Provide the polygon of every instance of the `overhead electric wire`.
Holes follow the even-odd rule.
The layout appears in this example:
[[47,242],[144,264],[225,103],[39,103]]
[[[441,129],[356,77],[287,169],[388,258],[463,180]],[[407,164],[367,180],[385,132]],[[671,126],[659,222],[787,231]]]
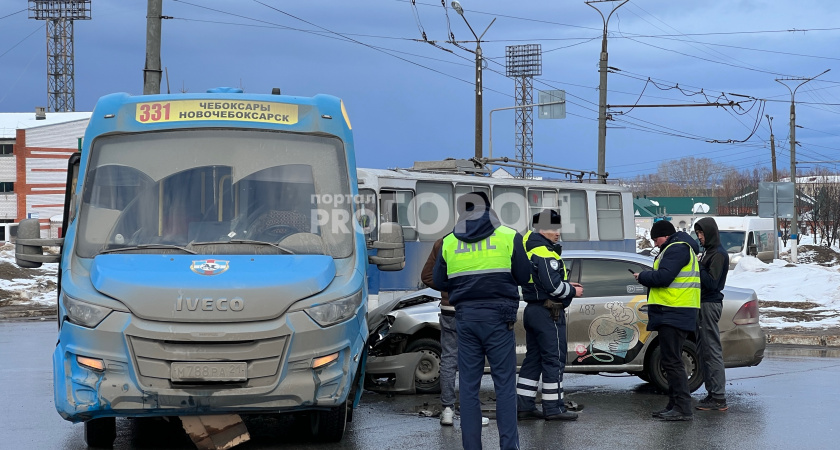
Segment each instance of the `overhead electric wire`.
[[43,29],[46,26],[43,24],[39,26],[36,29],[26,36],[0,55],[0,58],[4,56],[10,52],[37,32]]
[[840,137],[840,134],[829,133],[829,132],[824,131],[811,128],[799,125],[801,126],[798,127],[811,131],[815,131],[821,133],[830,135]]
[[[473,84],[472,82],[459,78],[426,66],[402,58],[388,52],[399,52],[395,50],[383,49],[348,37],[350,33],[338,33],[312,23],[285,12],[259,1],[255,1],[258,3],[303,22],[321,29],[330,34],[338,36],[343,40],[365,46],[401,60],[437,73],[469,84]],[[638,131],[652,132],[662,134],[678,137],[686,137],[697,140],[708,140],[698,136],[687,136],[685,133],[678,130],[666,131],[634,124],[641,127]],[[271,25],[296,31],[302,31],[324,37],[332,37],[319,31],[298,29],[271,24]],[[596,103],[570,93],[567,94],[571,97],[579,99],[597,107]],[[596,110],[569,100],[570,104],[586,109],[592,112]],[[249,20],[259,20],[218,10],[214,11],[239,17],[245,18]],[[486,90],[501,94],[507,97],[514,97],[510,95],[490,88],[485,88]],[[597,121],[597,119],[587,117],[572,113],[567,113],[572,116]],[[549,83],[538,79],[534,80],[553,88],[558,88]],[[369,37],[379,38],[384,36],[378,36],[366,35]],[[184,3],[194,6],[202,7],[202,6],[190,4],[181,0]],[[431,58],[430,59],[443,62],[449,62]],[[668,128],[653,124],[661,128],[669,129]],[[492,72],[501,73],[491,69]],[[414,57],[419,55],[410,54]],[[402,38],[401,40],[410,40]],[[203,7],[206,9],[214,9]]]
[[673,37],[657,36],[638,36],[634,35],[635,38],[640,38],[664,39],[681,42],[693,42],[704,45],[711,46],[730,48],[734,49],[751,51],[800,57],[809,58],[831,60],[835,60],[840,61],[840,58],[821,55],[813,55],[781,51],[777,50],[771,50],[739,46],[699,41],[686,40]]
[[[664,32],[664,30],[636,13],[632,8],[637,8],[655,19],[682,36],[686,36],[681,31],[666,23],[634,2],[630,2],[628,6],[631,6],[626,10],[635,15],[645,22]],[[737,59],[713,49],[709,49],[715,53],[729,59],[746,66],[751,66],[752,68],[761,70],[761,68]],[[713,54],[701,48],[696,47],[690,43],[689,45],[697,50],[698,50],[711,56],[715,56]]]
[[7,18],[28,10],[29,9],[25,8],[12,13],[8,14],[4,16],[0,17],[0,20]]
[[425,41],[427,40],[427,36],[423,26],[420,19],[419,12],[416,7],[416,3],[415,0],[410,1],[412,7],[412,11],[417,25],[423,39]]

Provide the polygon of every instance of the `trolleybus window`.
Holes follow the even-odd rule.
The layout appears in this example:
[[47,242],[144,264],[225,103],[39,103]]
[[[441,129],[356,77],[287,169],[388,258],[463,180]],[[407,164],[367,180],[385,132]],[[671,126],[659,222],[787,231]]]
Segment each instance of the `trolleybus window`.
[[623,228],[620,193],[596,193],[596,203],[598,231],[601,240],[619,240],[623,239]]
[[561,240],[565,241],[585,241],[589,239],[589,224],[586,192],[582,191],[560,190],[559,208],[562,216]]
[[406,190],[382,190],[380,193],[380,222],[395,222],[400,224],[403,228],[403,233],[405,241],[412,241],[417,239],[415,212],[413,208],[413,204],[414,192]]
[[453,191],[451,183],[443,183],[418,181],[416,185],[417,195],[416,199],[418,219],[417,230],[420,241],[434,241],[444,236],[454,228],[456,218],[453,212]]
[[474,192],[482,192],[487,195],[487,198],[490,199],[490,188],[486,186],[470,185],[462,184],[458,184],[455,188],[455,203],[462,196],[469,193]]
[[500,186],[495,186],[494,190],[493,207],[503,224],[514,229],[522,234],[528,229],[530,216],[526,215],[528,210],[525,199],[525,191],[523,187]]
[[356,200],[356,213],[358,221],[365,231],[365,237],[367,241],[373,241],[378,238],[377,231],[378,230],[376,202],[376,195],[374,190],[370,189],[359,189],[359,195]]
[[[530,210],[530,217],[546,209],[556,208],[558,206],[557,195],[556,191],[552,190],[529,189],[528,199]],[[530,226],[530,219],[529,224]]]

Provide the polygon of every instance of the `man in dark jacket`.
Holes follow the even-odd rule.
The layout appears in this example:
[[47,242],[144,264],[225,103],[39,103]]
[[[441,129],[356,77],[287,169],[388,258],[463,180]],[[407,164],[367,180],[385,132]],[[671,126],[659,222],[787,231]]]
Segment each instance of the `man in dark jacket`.
[[700,307],[700,280],[699,265],[696,254],[699,250],[697,242],[683,231],[677,232],[672,224],[666,220],[661,220],[653,224],[650,235],[660,250],[654,262],[654,270],[633,274],[639,283],[649,288],[648,299],[648,331],[658,331],[658,343],[662,358],[661,364],[666,373],[669,387],[669,401],[665,409],[653,413],[654,417],[669,421],[693,420],[693,411],[685,367],[682,358],[682,348],[689,333],[696,330],[697,314]]
[[441,403],[441,409],[440,424],[446,426],[453,426],[455,398],[455,377],[457,370],[457,360],[458,356],[457,337],[455,318],[455,308],[450,304],[448,292],[439,290],[434,283],[433,272],[435,264],[443,243],[443,239],[438,239],[434,244],[421,273],[421,280],[428,286],[441,292],[441,297],[439,322],[441,333],[440,341],[441,345],[440,371]]
[[[523,299],[526,303],[523,320],[526,333],[526,355],[521,367],[517,387],[518,419],[542,418],[549,420],[576,420],[579,416],[565,407],[563,399],[563,375],[567,353],[566,324],[564,311],[571,303],[574,297],[583,296],[583,288],[579,283],[568,283],[568,273],[560,255],[562,247],[558,244],[561,225],[561,216],[556,210],[546,210],[533,216],[533,232],[528,233],[525,245],[532,267],[532,282],[523,288]],[[535,403],[540,377],[542,377],[542,414],[536,407]]]
[[481,449],[481,413],[479,391],[486,358],[489,363],[496,391],[496,415],[501,449],[519,449],[517,425],[515,340],[513,330],[520,299],[518,285],[529,283],[530,267],[520,233],[501,225],[485,193],[469,193],[457,200],[459,219],[453,232],[444,238],[440,254],[436,261],[433,274],[434,285],[439,289],[448,291],[450,303],[455,307],[457,336],[462,442],[464,449]]
[[703,249],[703,253],[700,262],[701,296],[701,306],[699,314],[697,332],[700,360],[702,365],[707,396],[695,407],[699,410],[707,411],[711,410],[724,411],[728,409],[725,397],[725,374],[719,328],[718,323],[722,312],[723,289],[726,281],[729,265],[729,256],[721,243],[716,222],[712,217],[706,217],[697,221],[693,227]]

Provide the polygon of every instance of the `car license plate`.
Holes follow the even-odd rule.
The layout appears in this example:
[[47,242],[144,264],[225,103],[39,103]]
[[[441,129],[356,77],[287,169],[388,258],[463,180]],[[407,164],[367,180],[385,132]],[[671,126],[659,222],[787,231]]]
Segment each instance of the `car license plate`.
[[178,382],[193,382],[197,381],[201,382],[228,381],[247,381],[247,363],[243,362],[173,362],[171,365],[171,381]]

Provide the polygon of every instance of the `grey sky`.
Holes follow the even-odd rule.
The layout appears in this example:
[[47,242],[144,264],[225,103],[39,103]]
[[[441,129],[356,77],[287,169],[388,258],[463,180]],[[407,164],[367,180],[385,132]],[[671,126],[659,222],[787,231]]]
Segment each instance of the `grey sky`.
[[[215,0],[164,1],[163,37],[162,64],[168,69],[170,90],[197,92],[216,86],[242,86],[247,92],[268,92],[274,86],[291,95],[333,94],[344,99],[353,125],[360,167],[406,167],[416,161],[474,155],[473,54],[441,41],[451,53],[421,42],[420,24],[430,40],[447,41],[450,28],[457,40],[474,40],[463,19],[448,7],[449,25],[441,2],[388,0],[227,1]],[[835,43],[840,35],[836,6],[824,0],[764,1],[709,0],[704,2],[633,0],[620,8],[610,21],[609,65],[622,71],[609,76],[609,104],[634,104],[645,87],[640,104],[700,102],[702,95],[687,96],[672,87],[678,83],[687,95],[703,89],[711,100],[726,92],[728,100],[746,100],[731,93],[768,99],[764,113],[775,117],[773,124],[780,167],[789,167],[788,118],[790,94],[774,78],[785,76],[810,76],[833,69],[797,91],[798,160],[840,160],[840,54]],[[581,1],[533,1],[463,0],[467,19],[478,34],[496,17],[482,44],[485,56],[492,58],[485,73],[484,148],[487,154],[489,110],[514,105],[514,81],[504,76],[504,46],[534,43],[543,45],[543,75],[534,82],[535,90],[564,89],[569,93],[566,120],[534,120],[534,155],[537,162],[588,170],[596,170],[598,77],[601,17]],[[607,137],[607,169],[613,178],[652,172],[659,162],[686,156],[706,157],[741,168],[769,164],[769,129],[765,119],[745,144],[711,144],[704,140],[742,140],[750,136],[761,104],[739,116],[720,108],[638,108],[622,116],[616,107]],[[75,22],[76,111],[90,111],[98,97],[113,92],[141,93],[145,46],[146,1],[93,0],[92,20]],[[0,0],[0,89],[0,112],[21,112],[47,105],[44,23],[28,19],[24,0]],[[514,112],[502,110],[493,114],[494,156],[514,156]],[[644,84],[649,76],[659,85]]]

